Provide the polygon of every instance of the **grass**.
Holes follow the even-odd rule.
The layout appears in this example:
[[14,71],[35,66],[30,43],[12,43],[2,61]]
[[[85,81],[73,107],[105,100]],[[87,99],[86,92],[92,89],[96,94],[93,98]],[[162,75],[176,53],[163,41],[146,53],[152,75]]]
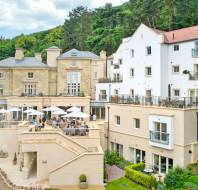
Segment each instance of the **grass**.
[[123,178],[118,179],[108,183],[106,187],[106,190],[145,190],[147,189],[143,187],[137,184],[136,184],[128,179],[123,177]]

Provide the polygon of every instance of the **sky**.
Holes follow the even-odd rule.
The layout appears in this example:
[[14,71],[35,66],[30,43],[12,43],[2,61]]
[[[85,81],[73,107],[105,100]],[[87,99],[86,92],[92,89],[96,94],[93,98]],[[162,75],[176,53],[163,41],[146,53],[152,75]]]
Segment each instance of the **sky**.
[[129,0],[0,0],[0,36],[4,37],[9,38],[16,36],[22,33],[27,34],[48,29],[55,27],[64,23],[65,18],[67,18],[69,11],[78,6],[86,6],[91,9],[103,6],[107,3],[111,3],[116,6],[128,1]]

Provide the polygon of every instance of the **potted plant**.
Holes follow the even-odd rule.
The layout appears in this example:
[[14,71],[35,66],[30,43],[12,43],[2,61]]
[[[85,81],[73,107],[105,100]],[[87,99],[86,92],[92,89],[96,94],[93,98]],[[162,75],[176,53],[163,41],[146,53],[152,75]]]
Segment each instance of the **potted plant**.
[[16,165],[17,163],[17,159],[16,152],[15,152],[13,161],[13,165]]
[[79,182],[80,180],[79,187],[81,189],[87,189],[88,188],[87,179],[87,178],[85,174],[81,174],[79,177]]

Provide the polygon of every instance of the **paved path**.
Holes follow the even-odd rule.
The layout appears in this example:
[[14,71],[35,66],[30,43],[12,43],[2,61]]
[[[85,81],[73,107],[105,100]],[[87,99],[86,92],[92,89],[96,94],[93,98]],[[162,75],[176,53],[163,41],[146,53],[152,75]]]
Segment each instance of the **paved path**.
[[124,171],[116,166],[112,166],[108,165],[107,167],[108,173],[108,181],[112,181],[119,178],[124,177]]

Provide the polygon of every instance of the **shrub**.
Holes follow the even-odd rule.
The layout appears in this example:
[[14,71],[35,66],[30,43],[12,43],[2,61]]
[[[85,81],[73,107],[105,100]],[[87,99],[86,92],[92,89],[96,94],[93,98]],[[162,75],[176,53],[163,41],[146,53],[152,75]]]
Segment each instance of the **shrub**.
[[131,162],[127,161],[128,160],[124,160],[117,165],[120,169],[123,169],[127,166],[131,165]]
[[187,190],[198,190],[198,185],[194,183],[190,182],[185,182],[184,185],[184,189]]
[[111,151],[109,151],[105,153],[105,163],[111,165],[119,165],[122,161],[123,163],[123,159],[124,160],[122,156],[120,156],[117,152]]
[[144,163],[138,163],[140,164],[135,164],[125,167],[125,177],[126,177],[137,183],[146,187],[146,188],[150,188],[152,187],[157,188],[157,183],[156,179],[152,176],[142,173],[141,170],[145,169],[144,168],[143,166],[145,166]]
[[174,169],[169,171],[169,173],[165,176],[164,181],[165,184],[167,188],[178,189],[183,188],[185,182],[187,182],[189,177],[190,177],[190,172],[181,168],[178,167]]
[[198,174],[198,161],[197,163],[193,163],[188,165],[187,168],[189,171],[195,174]]
[[194,184],[198,185],[198,175],[193,175],[195,176],[190,176],[188,180],[188,182],[194,183]]
[[87,180],[87,178],[85,174],[81,174],[79,177],[80,182],[86,182]]
[[108,171],[106,166],[104,166],[104,181],[108,179]]

